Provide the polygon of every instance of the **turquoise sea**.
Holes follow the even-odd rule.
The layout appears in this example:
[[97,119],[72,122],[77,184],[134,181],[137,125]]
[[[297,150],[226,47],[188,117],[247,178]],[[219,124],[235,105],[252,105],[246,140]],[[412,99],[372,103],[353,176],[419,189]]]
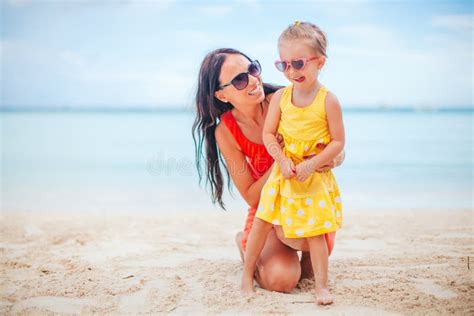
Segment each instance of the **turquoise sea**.
[[[147,212],[162,213],[166,212],[207,211],[220,211],[210,201],[209,195],[204,187],[199,185],[194,163],[194,149],[191,133],[193,113],[184,111],[5,111],[0,113],[2,157],[1,162],[1,207],[3,211],[94,212],[108,211]],[[345,163],[334,171],[341,190],[345,211],[421,210],[442,209],[449,211],[473,208],[473,111],[347,110],[344,114],[347,142]],[[245,211],[245,204],[234,189],[234,197],[226,194],[225,200],[230,211]]]

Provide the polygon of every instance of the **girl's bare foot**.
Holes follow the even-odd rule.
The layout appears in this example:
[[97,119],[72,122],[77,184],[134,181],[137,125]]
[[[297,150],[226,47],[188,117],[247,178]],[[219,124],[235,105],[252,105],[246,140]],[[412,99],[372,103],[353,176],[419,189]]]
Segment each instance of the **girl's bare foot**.
[[314,277],[314,273],[313,270],[310,256],[309,252],[302,252],[301,261],[300,260],[301,272],[300,281],[304,279],[310,279]]
[[334,299],[327,288],[324,288],[320,289],[316,289],[316,301],[317,305],[328,305],[333,303]]

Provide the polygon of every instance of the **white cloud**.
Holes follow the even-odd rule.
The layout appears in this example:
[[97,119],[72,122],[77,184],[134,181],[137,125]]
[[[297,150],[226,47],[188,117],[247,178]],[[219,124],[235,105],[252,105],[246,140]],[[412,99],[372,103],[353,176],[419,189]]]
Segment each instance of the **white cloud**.
[[87,82],[88,86],[100,85],[104,88],[102,92],[100,103],[127,105],[175,106],[182,106],[190,102],[191,89],[196,77],[190,74],[168,73],[155,73],[143,71],[135,71],[131,70],[123,71],[110,70],[102,72],[98,71],[83,73],[81,79],[83,82]]
[[[36,33],[35,27],[23,28],[25,37],[0,41],[2,75],[9,80],[3,80],[5,99],[11,104],[38,104],[42,102],[46,105],[68,104],[73,105],[146,105],[181,106],[190,102],[196,83],[200,63],[207,52],[219,47],[234,47],[262,62],[264,81],[280,84],[289,84],[283,75],[275,70],[273,62],[278,56],[276,42],[285,22],[286,17],[269,22],[267,17],[286,13],[286,9],[275,12],[264,2],[252,1],[235,1],[221,5],[181,3],[171,10],[164,11],[175,3],[145,0],[88,2],[84,0],[77,1],[85,4],[79,14],[65,15],[59,21],[54,20]],[[321,79],[347,105],[443,105],[472,103],[472,21],[472,15],[450,16],[441,14],[416,23],[424,25],[423,33],[416,28],[399,28],[397,23],[377,23],[378,18],[368,17],[374,9],[367,3],[351,3],[343,10],[345,2],[308,3],[304,5],[305,15],[328,13],[328,25],[320,24],[329,36],[329,57]],[[227,27],[218,27],[216,21],[228,20],[232,16],[249,18],[247,5],[252,8],[265,7],[252,24],[247,23],[244,31],[231,24]],[[77,27],[79,21],[88,21],[92,13],[102,18],[103,27],[96,28],[98,32],[88,33]],[[342,13],[357,15],[357,21],[340,18]],[[39,20],[45,15],[35,12],[30,20]],[[119,21],[123,28],[107,27]],[[455,32],[444,31],[448,28],[465,31]],[[7,3],[32,3],[19,0]],[[108,10],[115,5],[119,10]],[[59,5],[62,11],[65,2]],[[221,14],[223,19],[213,16]]]
[[[128,11],[135,11],[139,14],[143,14],[145,10],[149,14],[161,14],[166,11],[170,10],[170,9],[177,4],[177,0],[159,0],[155,1],[145,0],[119,0],[115,1],[108,2],[102,1],[98,1],[98,3],[106,5],[117,6],[117,7],[122,6]],[[81,0],[86,1],[88,0]]]
[[235,3],[244,7],[250,10],[252,10],[253,13],[262,11],[263,9],[263,5],[262,1],[254,0],[235,0]]
[[182,106],[189,103],[193,85],[196,79],[197,74],[189,69],[184,70],[179,70],[172,66],[175,64],[161,60],[159,67],[153,66],[157,60],[141,60],[140,63],[129,63],[120,67],[117,67],[111,64],[106,65],[98,63],[88,65],[80,69],[76,69],[71,75],[81,82],[84,86],[91,87],[101,86],[102,87],[98,102],[104,104],[168,106]]
[[461,14],[457,15],[440,15],[432,17],[432,25],[434,26],[447,28],[452,30],[461,31],[467,30],[468,31],[472,31],[474,27],[474,15],[470,14]]
[[33,0],[7,0],[6,3],[11,6],[14,7],[20,7],[25,6],[25,5],[33,2]]
[[182,106],[191,103],[194,86],[197,76],[195,65],[190,61],[185,60],[177,65],[169,59],[155,59],[123,60],[111,59],[110,55],[104,56],[97,54],[86,54],[70,49],[55,51],[26,42],[1,40],[0,45],[2,52],[2,77],[8,76],[3,84],[5,91],[3,102],[6,104],[55,106],[59,105],[82,106],[105,105],[122,106],[139,105],[150,106]]
[[63,62],[68,63],[74,66],[79,67],[85,67],[86,65],[86,61],[84,57],[77,53],[70,50],[65,50],[59,53],[59,57]]
[[28,5],[37,5],[46,4],[53,5],[56,7],[62,7],[79,6],[84,8],[97,7],[103,7],[110,8],[108,7],[117,8],[123,7],[128,10],[141,12],[144,8],[151,13],[160,13],[173,7],[177,2],[177,0],[95,0],[74,0],[70,1],[58,0],[43,1],[31,0],[5,0],[6,4],[12,7],[24,7]]
[[199,6],[197,7],[198,11],[204,14],[211,16],[221,16],[230,14],[234,9],[235,8],[231,5],[207,5],[203,6]]
[[195,9],[200,13],[204,14],[210,17],[214,17],[227,16],[234,13],[238,8],[244,8],[253,12],[251,13],[260,12],[263,7],[260,1],[256,0],[235,0],[230,3],[222,4],[205,4],[201,4],[198,2],[192,5],[196,5]]
[[[359,0],[347,1],[335,1],[328,0],[324,1],[318,1],[317,3],[313,3],[309,2],[308,5],[312,3],[311,11],[318,16],[329,16],[333,18],[342,19],[352,19],[355,17],[362,19],[371,15],[375,13],[375,9],[374,5],[375,1],[363,1]],[[316,24],[319,23],[315,20]]]
[[182,39],[189,47],[199,48],[202,47],[212,47],[215,43],[220,41],[221,39],[214,33],[197,30],[184,29],[186,30],[180,30],[174,31],[174,38]]
[[331,38],[337,38],[339,42],[344,40],[358,47],[381,47],[383,48],[392,47],[399,43],[402,39],[396,37],[395,33],[376,24],[355,24],[351,25],[343,26],[335,29],[334,35],[329,37],[329,43],[331,43]]
[[472,43],[464,37],[437,34],[433,35],[421,36],[414,41],[409,41],[405,37],[393,30],[380,27],[376,24],[357,24],[337,28],[332,32],[334,41],[329,41],[330,45],[328,49],[329,57],[321,79],[329,85],[345,104],[361,106],[395,106],[399,105],[410,106],[442,106],[471,104],[472,71],[470,67],[472,56]]

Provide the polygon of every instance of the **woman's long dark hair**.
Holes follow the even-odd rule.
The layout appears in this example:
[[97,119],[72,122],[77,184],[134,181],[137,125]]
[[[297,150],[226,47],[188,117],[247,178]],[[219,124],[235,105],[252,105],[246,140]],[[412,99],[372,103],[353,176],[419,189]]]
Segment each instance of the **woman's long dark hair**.
[[[196,117],[192,129],[193,138],[195,147],[196,166],[198,171],[199,179],[200,184],[204,173],[203,172],[202,159],[206,161],[205,173],[206,175],[206,184],[210,184],[213,204],[217,202],[225,211],[225,206],[222,199],[223,189],[223,178],[220,166],[220,162],[222,162],[227,178],[227,185],[230,190],[230,179],[228,170],[217,147],[215,135],[215,130],[221,115],[234,107],[231,104],[222,102],[215,97],[215,93],[219,88],[220,84],[219,79],[221,69],[227,55],[234,54],[239,54],[252,61],[248,56],[237,50],[229,48],[222,48],[210,52],[204,59],[200,68],[197,91],[195,99],[196,107]],[[268,84],[263,84],[264,91],[265,95],[275,92],[279,87]],[[205,150],[205,155],[203,152],[203,145]]]

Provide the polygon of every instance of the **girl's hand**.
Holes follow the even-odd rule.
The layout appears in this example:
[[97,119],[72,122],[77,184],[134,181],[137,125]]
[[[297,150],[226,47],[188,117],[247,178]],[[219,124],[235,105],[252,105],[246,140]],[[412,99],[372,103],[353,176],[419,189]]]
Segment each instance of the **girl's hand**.
[[314,168],[314,162],[311,158],[302,162],[296,166],[296,179],[300,182],[304,182],[310,175],[314,173],[315,169]]
[[296,174],[295,169],[296,171],[295,166],[292,160],[286,157],[282,159],[279,164],[282,175],[285,179],[289,179],[295,176]]
[[279,144],[282,149],[285,147],[283,136],[279,133],[277,133],[276,136],[276,138]]

